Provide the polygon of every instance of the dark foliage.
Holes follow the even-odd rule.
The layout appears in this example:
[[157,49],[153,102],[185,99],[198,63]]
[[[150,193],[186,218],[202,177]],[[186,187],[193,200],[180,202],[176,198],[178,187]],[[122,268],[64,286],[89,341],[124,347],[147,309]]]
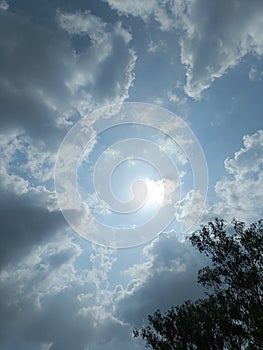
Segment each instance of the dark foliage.
[[189,238],[191,243],[202,253],[206,254],[211,260],[211,264],[201,269],[198,274],[198,282],[207,288],[207,296],[194,302],[186,301],[180,306],[173,307],[164,314],[158,310],[148,317],[149,325],[139,331],[134,330],[134,337],[141,336],[144,340],[147,347],[156,350],[165,350],[224,349],[263,349],[263,219],[246,228],[244,223],[234,220],[231,227],[227,227],[223,220],[216,219],[203,226]]

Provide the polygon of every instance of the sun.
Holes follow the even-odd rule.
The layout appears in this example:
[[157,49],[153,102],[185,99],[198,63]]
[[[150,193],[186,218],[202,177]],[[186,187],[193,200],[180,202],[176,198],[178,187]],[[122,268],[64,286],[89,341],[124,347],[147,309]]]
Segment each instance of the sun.
[[146,204],[147,205],[161,206],[162,202],[163,202],[164,192],[164,185],[163,180],[159,180],[157,181],[149,179],[145,179],[144,182],[146,184],[148,191],[147,195]]

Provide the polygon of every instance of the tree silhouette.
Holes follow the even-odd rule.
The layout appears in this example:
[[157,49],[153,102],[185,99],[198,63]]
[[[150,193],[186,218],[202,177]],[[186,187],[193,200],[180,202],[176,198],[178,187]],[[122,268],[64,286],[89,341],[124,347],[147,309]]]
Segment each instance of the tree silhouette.
[[198,271],[198,282],[207,288],[206,297],[195,301],[185,301],[182,305],[173,307],[163,314],[158,310],[152,315],[148,316],[149,325],[139,330],[134,330],[134,337],[141,336],[144,340],[147,347],[156,350],[169,350],[177,349],[181,350],[210,349],[263,349],[263,220],[254,223],[247,228],[244,222],[234,220],[231,227],[227,227],[223,219],[217,219],[203,226],[189,238],[190,242],[202,253],[206,254],[211,260],[211,264]]

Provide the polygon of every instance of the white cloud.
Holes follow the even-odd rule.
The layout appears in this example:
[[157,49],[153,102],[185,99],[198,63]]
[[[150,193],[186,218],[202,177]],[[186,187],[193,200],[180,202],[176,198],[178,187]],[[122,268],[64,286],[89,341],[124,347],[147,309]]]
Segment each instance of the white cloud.
[[86,201],[84,201],[84,204],[88,211],[91,211],[96,214],[106,215],[110,215],[111,213],[109,206],[105,201],[100,199],[97,194],[98,193],[94,193],[90,195],[89,195]]
[[151,39],[148,45],[147,50],[147,51],[153,53],[155,53],[160,50],[162,46],[161,47],[160,43],[155,42],[152,40]]
[[[202,92],[210,87],[216,79],[221,77],[238,64],[245,55],[252,54],[262,56],[263,52],[263,39],[262,35],[263,17],[263,4],[261,0],[245,1],[247,0],[231,0],[227,1],[207,0],[160,0],[141,2],[139,1],[137,6],[132,2],[128,0],[123,1],[117,0],[107,0],[108,4],[121,14],[129,15],[140,17],[146,22],[152,19],[156,21],[162,31],[174,31],[175,37],[179,38],[181,49],[181,61],[186,69],[186,79],[185,92],[191,97],[195,99],[201,98]],[[157,46],[150,42],[149,50],[155,53]],[[253,70],[250,75],[253,76]]]
[[196,190],[190,190],[182,199],[175,204],[176,214],[176,220],[183,223],[183,227],[181,229],[183,233],[189,233],[190,229],[192,233],[196,229],[199,224],[203,214],[205,210],[205,205],[206,199],[200,191]]
[[0,3],[0,10],[8,10],[9,6],[8,2],[5,0],[1,0]]
[[233,158],[227,158],[225,161],[225,167],[228,174],[222,180],[218,181],[215,187],[216,192],[219,198],[219,202],[213,206],[210,210],[211,215],[218,216],[231,220],[234,216],[238,219],[250,222],[262,218],[263,214],[262,206],[263,190],[263,131],[260,130],[251,135],[247,135],[243,137],[244,147],[235,153]]
[[41,350],[50,350],[53,344],[54,343],[46,343],[42,345]]
[[88,36],[91,40],[91,46],[82,52],[76,54],[76,60],[74,68],[74,79],[68,83],[73,92],[76,100],[75,105],[82,115],[88,114],[95,109],[107,105],[121,103],[129,96],[128,92],[135,78],[133,70],[134,70],[137,57],[135,51],[128,46],[131,40],[131,36],[129,32],[122,27],[119,22],[113,25],[102,22],[100,18],[92,15],[88,12],[83,13],[69,14],[58,14],[59,22],[63,29],[70,33],[73,37],[79,34]]
[[[184,152],[179,146],[177,143],[175,143],[173,139],[165,137],[160,137],[158,141],[158,143],[160,147],[163,151],[168,153],[170,157],[172,157],[176,162],[176,164],[185,165],[188,163],[187,155]],[[182,171],[179,175],[181,178],[183,175]]]
[[156,1],[154,0],[144,0],[143,2],[139,0],[132,1],[128,0],[103,0],[106,2],[114,9],[118,11],[121,14],[129,15],[138,16],[145,20],[147,20],[149,16],[154,10],[156,6]]
[[143,1],[137,0],[133,1],[127,0],[103,0],[108,3],[111,8],[118,11],[119,14],[128,16],[129,15],[142,18],[146,22],[150,21],[151,16],[158,23],[162,31],[167,31],[172,29],[177,26],[175,22],[174,17],[171,13],[171,9],[173,6],[173,1],[167,0],[147,0]]
[[262,80],[263,76],[263,72],[262,71],[258,71],[256,67],[252,67],[249,72],[249,80],[253,81],[257,81]]
[[[186,7],[183,12],[179,14],[184,31],[181,41],[181,61],[185,65],[187,81],[185,86],[185,90],[188,95],[196,99],[200,98],[203,91],[210,87],[214,80],[224,75],[231,68],[237,65],[244,56],[250,53],[262,56],[263,52],[263,38],[261,29],[263,24],[263,3],[259,0],[248,2],[246,0],[221,2],[216,0],[202,1],[198,0],[194,1],[187,0],[185,3]],[[174,8],[176,10],[176,4]]]
[[180,98],[179,96],[174,93],[171,93],[173,92],[169,90],[167,93],[167,96],[169,100],[170,101],[175,103],[181,105],[185,104],[187,101],[188,100],[184,97],[185,98]]
[[158,23],[159,21],[160,29],[163,31],[168,31],[175,28],[176,27],[175,18],[172,16],[171,15],[169,10],[167,10],[167,6],[168,8],[170,4],[169,0],[167,1],[159,1],[157,6],[154,12],[155,19]]
[[127,44],[131,41],[132,37],[130,33],[122,27],[120,21],[113,25],[103,22],[101,18],[91,14],[90,11],[84,11],[82,12],[72,13],[68,13],[58,12],[57,15],[59,25],[71,35],[88,35],[92,42],[97,43],[102,43],[106,45],[108,39],[110,39],[110,35],[112,31],[112,26],[115,32],[122,36]]
[[[18,131],[10,134],[0,135],[0,151],[2,156],[0,160],[0,176],[2,176],[3,180],[12,192],[12,182],[17,188],[17,194],[19,194],[19,183],[24,184],[21,188],[21,193],[27,192],[30,188],[42,185],[53,179],[53,168],[55,161],[55,154],[46,149],[43,144],[36,142],[25,134]],[[12,181],[12,177],[16,177],[16,181]],[[8,186],[9,182],[10,186]]]
[[162,98],[158,97],[156,98],[154,98],[152,102],[154,102],[152,103],[160,106],[162,106],[164,102],[164,100]]
[[81,35],[88,35],[95,42],[104,41],[107,34],[105,31],[106,27],[106,23],[104,23],[99,17],[92,15],[88,10],[83,12],[75,13],[68,13],[58,12],[57,16],[59,24],[62,28],[72,35],[80,34]]

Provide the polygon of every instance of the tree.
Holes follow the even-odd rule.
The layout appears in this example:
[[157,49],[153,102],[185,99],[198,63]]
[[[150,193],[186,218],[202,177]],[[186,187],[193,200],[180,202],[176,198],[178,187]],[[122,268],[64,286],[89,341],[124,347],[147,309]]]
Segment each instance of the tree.
[[149,326],[134,331],[134,337],[141,336],[149,349],[159,350],[230,349],[248,349],[252,350],[263,349],[263,220],[254,223],[247,228],[244,222],[234,220],[231,227],[227,227],[223,219],[215,219],[215,221],[204,225],[189,238],[190,242],[202,253],[206,254],[211,260],[211,264],[198,271],[198,282],[207,288],[206,297],[195,301],[186,301],[182,305],[173,307],[163,314],[158,310],[152,315],[148,316]]

